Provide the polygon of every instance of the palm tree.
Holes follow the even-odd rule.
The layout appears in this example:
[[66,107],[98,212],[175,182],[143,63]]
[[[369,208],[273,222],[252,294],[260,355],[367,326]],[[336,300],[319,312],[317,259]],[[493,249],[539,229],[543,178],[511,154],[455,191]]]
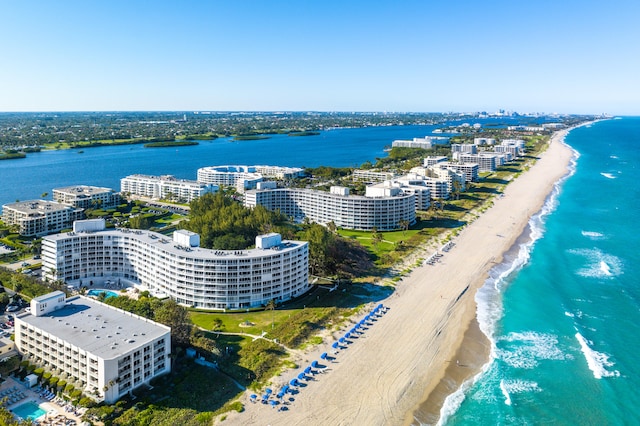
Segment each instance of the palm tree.
[[272,312],[272,330],[274,327],[275,318],[275,314],[274,312],[276,307],[276,303],[274,299],[272,299],[268,301],[265,307],[266,310],[271,310]]
[[404,236],[409,227],[409,221],[405,219],[401,219],[398,223],[399,227],[403,230],[403,234]]
[[372,230],[372,244],[375,250],[377,250],[377,247],[379,243],[383,241],[383,237],[382,233],[378,232],[377,228],[375,226]]

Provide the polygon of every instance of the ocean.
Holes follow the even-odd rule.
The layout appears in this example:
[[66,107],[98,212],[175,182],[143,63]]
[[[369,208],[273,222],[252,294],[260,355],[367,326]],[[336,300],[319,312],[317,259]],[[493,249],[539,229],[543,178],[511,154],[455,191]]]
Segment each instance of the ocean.
[[640,279],[640,245],[636,217],[640,204],[639,166],[640,162],[640,118],[630,117],[599,122],[572,130],[564,141],[575,150],[571,174],[557,185],[542,211],[530,220],[528,229],[502,263],[491,271],[490,277],[476,295],[479,325],[492,342],[492,359],[481,374],[445,401],[440,423],[446,425],[603,425],[640,424],[640,368],[637,357],[640,352]]

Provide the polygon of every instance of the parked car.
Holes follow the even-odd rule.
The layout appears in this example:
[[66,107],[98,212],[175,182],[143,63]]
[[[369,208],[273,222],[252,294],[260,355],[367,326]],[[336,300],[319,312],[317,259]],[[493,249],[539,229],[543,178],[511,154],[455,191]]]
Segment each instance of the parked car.
[[9,304],[6,309],[8,313],[9,312],[15,312],[19,310],[20,310],[20,306],[15,304]]

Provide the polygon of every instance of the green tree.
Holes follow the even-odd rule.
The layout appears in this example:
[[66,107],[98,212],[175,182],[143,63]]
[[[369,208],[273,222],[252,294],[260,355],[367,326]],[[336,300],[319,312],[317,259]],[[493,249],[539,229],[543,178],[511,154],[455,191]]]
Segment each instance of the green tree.
[[399,227],[403,230],[403,234],[404,236],[409,227],[409,221],[405,219],[401,219],[398,223]]
[[161,304],[156,310],[154,314],[154,320],[170,327],[172,340],[176,345],[185,346],[189,344],[191,334],[192,324],[189,318],[187,309],[177,304],[174,300],[168,299]]
[[377,250],[377,247],[379,243],[383,241],[383,235],[374,227],[372,231],[372,237],[371,235],[372,243],[372,244],[375,250]]

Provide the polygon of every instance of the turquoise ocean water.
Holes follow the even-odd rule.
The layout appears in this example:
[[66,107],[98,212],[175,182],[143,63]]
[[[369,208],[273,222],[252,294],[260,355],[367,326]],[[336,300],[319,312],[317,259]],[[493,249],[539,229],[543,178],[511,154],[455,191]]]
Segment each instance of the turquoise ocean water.
[[576,152],[571,175],[558,185],[542,212],[531,220],[530,226],[503,264],[493,270],[490,278],[476,296],[481,327],[493,342],[493,359],[474,383],[447,399],[440,422],[446,425],[607,425],[640,424],[640,258],[640,241],[637,217],[640,206],[640,118],[624,118],[600,122],[573,130],[565,140]]

